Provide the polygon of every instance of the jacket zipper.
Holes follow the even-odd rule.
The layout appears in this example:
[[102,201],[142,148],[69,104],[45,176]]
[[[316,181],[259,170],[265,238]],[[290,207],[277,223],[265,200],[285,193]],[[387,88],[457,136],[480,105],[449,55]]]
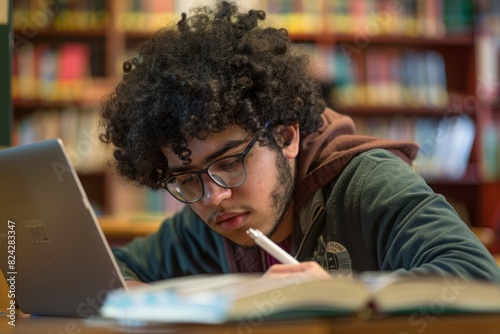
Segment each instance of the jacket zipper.
[[312,229],[314,225],[316,225],[318,221],[318,218],[323,217],[324,210],[324,206],[322,203],[318,208],[316,213],[314,215],[313,221],[308,228],[300,244],[295,256],[296,259],[299,259],[304,245],[306,240],[307,240]]

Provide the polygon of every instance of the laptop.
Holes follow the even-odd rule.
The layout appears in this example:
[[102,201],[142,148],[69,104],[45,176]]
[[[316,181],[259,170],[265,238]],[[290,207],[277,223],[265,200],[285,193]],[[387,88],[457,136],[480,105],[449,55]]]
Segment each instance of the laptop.
[[118,288],[126,288],[125,282],[78,177],[60,138],[46,141],[0,150],[0,267],[12,293],[9,298],[15,301],[21,311],[28,314],[79,317],[90,317],[98,314],[100,307],[109,291]]

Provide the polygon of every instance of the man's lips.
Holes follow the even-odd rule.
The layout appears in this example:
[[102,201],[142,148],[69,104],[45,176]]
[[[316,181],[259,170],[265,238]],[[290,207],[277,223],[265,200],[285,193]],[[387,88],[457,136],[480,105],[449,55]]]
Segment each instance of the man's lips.
[[216,216],[216,222],[219,227],[224,230],[229,231],[235,230],[243,226],[245,223],[247,219],[248,215],[248,213],[244,212],[234,212],[232,213],[226,213],[220,214]]
[[244,212],[229,212],[227,213],[222,213],[217,215],[215,219],[216,223],[218,224],[224,221],[232,218],[238,216],[245,214]]

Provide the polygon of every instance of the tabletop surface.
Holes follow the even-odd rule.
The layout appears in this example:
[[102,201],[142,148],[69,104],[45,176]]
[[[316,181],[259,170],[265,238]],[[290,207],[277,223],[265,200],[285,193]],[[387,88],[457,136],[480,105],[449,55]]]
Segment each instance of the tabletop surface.
[[417,333],[434,334],[454,334],[467,333],[496,334],[500,333],[500,314],[472,314],[452,315],[415,313],[410,315],[381,317],[376,319],[365,320],[360,316],[309,319],[263,322],[257,319],[252,322],[237,322],[219,325],[179,324],[158,324],[143,326],[125,326],[109,320],[100,318],[85,319],[52,317],[19,317],[15,319],[15,326],[9,324],[10,319],[4,316],[0,317],[0,333],[9,334],[16,333],[29,334],[33,333],[72,334],[88,333],[93,334],[126,333],[228,333],[247,334],[268,333],[285,333],[289,334],[310,333],[348,333],[359,334],[366,333],[375,334],[379,333],[410,334]]

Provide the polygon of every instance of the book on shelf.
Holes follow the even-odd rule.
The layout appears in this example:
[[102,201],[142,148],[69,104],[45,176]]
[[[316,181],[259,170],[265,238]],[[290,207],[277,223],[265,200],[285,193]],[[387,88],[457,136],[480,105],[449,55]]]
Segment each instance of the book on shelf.
[[420,146],[419,154],[414,164],[415,170],[425,178],[429,180],[438,179],[459,180],[465,176],[475,137],[475,126],[473,120],[467,116],[450,116],[437,119],[433,117],[417,118],[415,125],[415,140]]
[[439,160],[438,165],[440,169],[437,175],[445,179],[458,180],[465,175],[476,134],[474,121],[468,116],[457,116],[455,117],[445,117],[440,120],[437,135],[436,156]]
[[486,8],[479,12],[477,16],[475,43],[476,71],[477,75],[476,90],[476,96],[482,103],[489,104],[500,103],[500,10],[500,3],[496,4],[497,9],[491,2],[491,8]]
[[84,43],[67,43],[60,46],[58,51],[59,53],[57,77],[58,100],[71,100],[69,101],[80,99],[82,95],[82,91],[86,88],[87,81],[90,77],[90,70],[89,66],[90,54],[90,47]]
[[45,1],[23,0],[17,0],[13,2],[13,28],[23,33],[31,34],[46,29],[57,31],[84,31],[104,29],[108,22],[108,14],[106,6],[106,0],[81,1],[63,1],[57,0]]
[[442,0],[443,12],[442,20],[448,34],[464,34],[472,32],[473,21],[474,5],[473,0]]
[[169,193],[162,189],[156,190],[152,190],[144,187],[140,188],[113,172],[108,172],[108,176],[106,179],[106,189],[113,196],[110,196],[108,207],[109,214],[113,215],[133,217],[138,215],[145,216],[166,216],[181,210],[185,205],[177,200]]
[[285,27],[290,34],[315,34],[321,32],[322,23],[321,18],[321,1],[309,1],[305,0],[285,1],[259,0],[247,4],[242,2],[239,4],[244,11],[257,8],[265,10],[268,22],[270,22],[272,26],[279,27]]
[[20,100],[49,101],[73,101],[81,99],[87,89],[91,88],[90,71],[91,47],[85,43],[75,42],[73,43],[63,43],[55,48],[46,44],[42,44],[34,45],[30,43],[21,46],[13,56],[13,74],[12,83],[13,91],[12,96],[14,101]]
[[327,31],[331,32],[335,31],[337,33],[343,33],[345,34],[354,32],[353,29],[355,20],[360,18],[357,16],[363,14],[363,9],[359,8],[360,2],[358,1],[352,1],[351,5],[348,0],[340,0],[338,1],[326,1],[325,6],[325,12],[327,13],[326,26]]
[[419,30],[423,35],[427,36],[442,37],[445,35],[446,29],[444,24],[442,8],[442,1],[421,1],[419,8],[418,6],[419,14],[418,12],[419,18],[418,22],[419,24]]
[[[417,157],[413,164],[415,171],[428,180],[438,179],[459,180],[466,174],[476,135],[475,123],[471,117],[463,115],[439,117],[428,116],[424,117],[411,117],[400,115],[396,115],[389,118],[381,116],[359,117],[353,117],[359,134],[399,140],[415,141],[420,147]],[[493,133],[488,145],[495,147],[495,133]],[[496,148],[491,149],[487,152],[494,152]],[[495,159],[496,154],[489,157]],[[487,144],[483,140],[483,145]]]
[[31,44],[26,44],[15,53],[14,54],[14,60],[13,65],[16,66],[13,70],[14,80],[12,80],[13,90],[13,98],[34,99],[37,97],[37,90],[35,76],[35,65],[34,61],[35,53],[35,47]]
[[52,101],[56,99],[56,95],[57,89],[56,85],[57,79],[57,72],[58,60],[56,50],[45,44],[36,45],[35,51],[36,53],[34,61],[36,70],[35,75],[36,85],[38,88],[38,98],[45,101]]
[[58,137],[62,139],[65,144],[72,162],[76,170],[80,173],[90,173],[102,171],[105,166],[105,156],[97,135],[98,115],[92,107],[85,108],[66,107],[62,109],[38,109],[27,116],[14,121],[12,141],[13,145],[22,145]]
[[135,323],[162,322],[189,323],[212,323],[262,321],[266,319],[281,319],[316,316],[330,316],[360,314],[408,314],[432,312],[433,314],[452,313],[500,312],[500,285],[483,281],[463,280],[453,277],[423,276],[397,276],[393,274],[368,272],[352,278],[343,277],[317,278],[294,276],[272,279],[250,274],[198,275],[160,281],[130,291],[116,290],[108,294],[100,311],[103,317],[116,319],[123,322]]
[[324,6],[326,31],[331,32],[349,34],[364,34],[368,36],[381,35],[401,35],[411,37],[439,38],[447,34],[463,34],[472,32],[472,0],[409,1],[368,0],[324,0]]
[[[342,43],[334,49],[334,54],[316,50],[314,59],[316,64],[331,64],[334,69],[329,71],[335,89],[332,93],[332,101],[341,106],[396,107],[406,106],[411,107],[444,108],[449,104],[448,97],[445,65],[443,57],[438,51],[419,51],[411,49],[399,50],[395,48],[372,48],[362,53],[353,49],[347,43]],[[321,68],[312,73],[320,80],[328,79],[323,76],[317,74]]]
[[483,160],[481,166],[481,175],[482,179],[487,180],[497,180],[500,176],[500,123],[488,122],[483,127],[481,134],[482,152]]
[[[117,17],[116,21],[116,25],[119,30],[128,32],[152,33],[169,23],[175,23],[180,20],[180,13],[176,8],[179,0],[150,0],[148,1],[136,0],[123,1],[123,9]],[[183,1],[187,4],[191,3]]]

